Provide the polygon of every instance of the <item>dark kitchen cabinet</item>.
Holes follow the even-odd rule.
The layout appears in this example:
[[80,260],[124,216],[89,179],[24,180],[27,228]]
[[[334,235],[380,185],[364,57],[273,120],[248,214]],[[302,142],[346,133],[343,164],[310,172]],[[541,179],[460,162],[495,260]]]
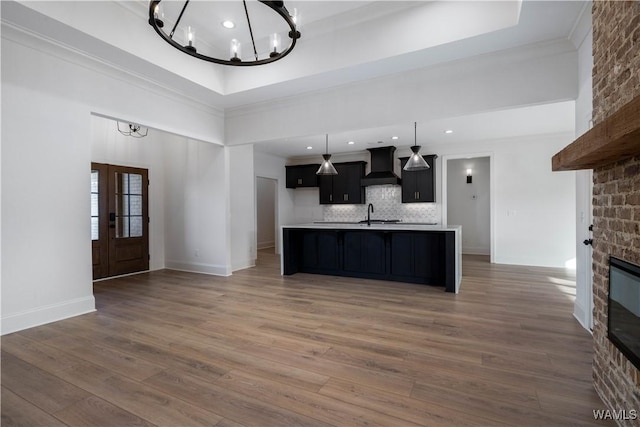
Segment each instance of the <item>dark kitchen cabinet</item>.
[[326,274],[335,276],[356,277],[414,283],[445,287],[446,292],[455,292],[458,277],[456,272],[457,254],[456,232],[452,230],[441,231],[391,230],[372,229],[368,227],[340,229],[297,228],[293,227],[283,227],[282,274],[289,275],[299,273]]
[[339,270],[339,255],[338,232],[331,230],[312,230],[303,234],[301,244],[301,251],[302,255],[301,260],[303,271],[312,272],[331,272]]
[[320,204],[365,204],[365,188],[361,186],[361,180],[365,174],[365,168],[366,162],[359,161],[357,162],[333,163],[339,175],[322,175],[318,176],[319,192]]
[[419,278],[428,284],[435,284],[442,283],[444,279],[444,271],[442,267],[445,260],[445,240],[446,235],[443,233],[436,233],[430,234],[406,232],[397,232],[390,235],[390,250],[391,258],[390,262],[391,274],[397,277],[401,277],[409,280]]
[[381,275],[386,273],[386,233],[375,231],[345,231],[343,238],[343,260],[344,258],[343,269],[347,272],[359,272],[365,274],[374,274]]
[[[402,170],[402,203],[435,202],[435,172],[437,155],[424,155],[423,157],[430,167],[429,169],[417,171],[408,171]],[[399,159],[403,168],[409,157],[404,157]]]
[[303,165],[285,166],[286,170],[286,188],[316,187],[318,187],[318,181],[316,173],[320,165],[318,164],[307,164]]

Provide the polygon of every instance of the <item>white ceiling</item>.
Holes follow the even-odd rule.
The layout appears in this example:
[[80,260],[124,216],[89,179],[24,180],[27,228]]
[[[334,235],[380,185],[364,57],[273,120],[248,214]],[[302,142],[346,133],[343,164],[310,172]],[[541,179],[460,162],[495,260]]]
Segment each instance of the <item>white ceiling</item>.
[[[537,43],[572,38],[581,13],[589,8],[585,1],[343,1],[291,0],[284,3],[291,12],[295,7],[302,16],[302,37],[293,52],[283,60],[262,67],[227,67],[198,60],[178,51],[159,38],[147,23],[148,2],[144,0],[119,2],[67,1],[29,1],[21,8],[6,7],[3,0],[2,20],[48,37],[181,93],[198,101],[224,109],[241,110],[245,107],[282,98],[339,87],[366,80]],[[504,111],[494,111],[418,123],[418,144],[448,144],[542,133],[571,132],[573,124],[573,102],[561,102],[547,105],[525,106]],[[382,128],[372,128],[330,135],[331,152],[345,152],[362,150],[381,141],[398,146],[413,145],[413,122],[406,122]],[[310,155],[324,151],[324,134],[274,141],[255,141],[259,150],[286,157]],[[192,1],[195,14],[202,17],[210,3],[220,3],[232,19],[242,20],[245,11],[238,0],[229,0],[222,2]],[[218,17],[209,19],[218,34],[223,34]],[[204,38],[211,35],[201,28],[196,30],[196,36]],[[445,136],[444,129],[451,129],[455,132]],[[389,139],[393,134],[400,137],[395,142]],[[346,145],[347,140],[354,140],[356,145]],[[167,7],[176,0],[164,0]]]
[[[573,132],[574,112],[574,101],[556,103],[454,117],[418,123],[414,131],[414,122],[409,122],[391,126],[336,133],[329,135],[329,151],[333,154],[355,152],[379,146],[388,146],[405,147],[415,145],[427,146],[435,150],[437,145],[488,141],[493,141],[527,135]],[[313,135],[304,137],[265,141],[256,145],[257,150],[282,157],[303,157],[325,153],[325,135]],[[449,129],[453,133],[444,133]],[[348,144],[351,140],[355,144]]]

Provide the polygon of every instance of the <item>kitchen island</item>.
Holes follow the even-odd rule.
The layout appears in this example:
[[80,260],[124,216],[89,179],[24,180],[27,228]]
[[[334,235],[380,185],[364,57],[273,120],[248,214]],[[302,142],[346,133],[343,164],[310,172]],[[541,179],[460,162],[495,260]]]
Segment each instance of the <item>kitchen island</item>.
[[281,274],[291,275],[299,272],[416,283],[443,287],[448,292],[458,293],[461,280],[461,226],[452,226],[397,223],[340,223],[324,222],[283,226],[281,244]]

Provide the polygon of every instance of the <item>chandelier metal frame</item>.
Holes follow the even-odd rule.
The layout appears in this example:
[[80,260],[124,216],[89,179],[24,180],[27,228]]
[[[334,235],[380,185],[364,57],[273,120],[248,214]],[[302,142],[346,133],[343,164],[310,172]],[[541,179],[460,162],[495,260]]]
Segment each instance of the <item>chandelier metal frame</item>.
[[156,16],[157,7],[163,0],[151,0],[149,3],[149,23],[160,36],[168,43],[177,49],[189,55],[205,61],[211,62],[224,65],[241,66],[250,66],[261,65],[271,63],[281,59],[288,55],[295,47],[297,39],[301,37],[300,33],[297,29],[296,24],[286,8],[283,1],[276,1],[258,0],[258,2],[263,4],[271,9],[275,12],[286,22],[290,29],[288,35],[291,40],[290,46],[280,52],[271,52],[269,58],[258,59],[252,28],[246,5],[246,0],[243,0],[255,60],[238,60],[238,58],[227,59],[223,59],[205,55],[199,53],[191,46],[183,46],[174,40],[173,36],[190,1],[186,0],[180,14],[169,34],[163,30],[164,22]]

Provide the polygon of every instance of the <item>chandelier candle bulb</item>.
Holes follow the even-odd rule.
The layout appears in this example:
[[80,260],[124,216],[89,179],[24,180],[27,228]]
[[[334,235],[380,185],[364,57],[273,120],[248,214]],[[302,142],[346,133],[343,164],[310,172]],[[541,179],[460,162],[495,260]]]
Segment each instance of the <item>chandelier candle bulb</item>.
[[293,12],[291,16],[294,23],[297,29],[299,30],[301,26],[301,18],[297,8],[293,8]]
[[277,33],[273,33],[270,37],[270,56],[272,57],[277,55],[281,45],[281,39],[279,34]]
[[184,47],[187,49],[195,52],[196,50],[195,45],[194,47],[195,35],[195,30],[192,26],[187,26],[186,32],[187,46]]
[[163,20],[164,18],[164,14],[160,8],[160,4],[156,4],[154,8],[154,19],[156,24],[159,28],[163,28],[164,24]]
[[238,62],[242,61],[241,60],[241,43],[236,39],[232,39],[230,43],[230,53],[231,61]]
[[300,29],[301,27],[301,18],[299,13],[298,12],[297,8],[293,8],[293,12],[290,16],[295,26],[295,31],[290,31],[289,33],[289,37],[293,39],[296,39],[301,37]]

